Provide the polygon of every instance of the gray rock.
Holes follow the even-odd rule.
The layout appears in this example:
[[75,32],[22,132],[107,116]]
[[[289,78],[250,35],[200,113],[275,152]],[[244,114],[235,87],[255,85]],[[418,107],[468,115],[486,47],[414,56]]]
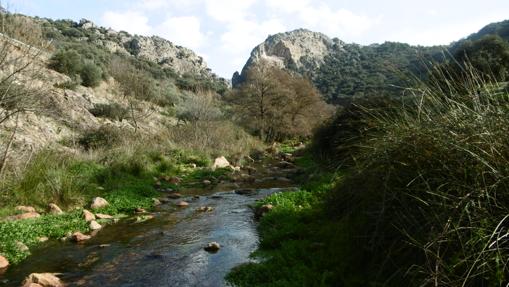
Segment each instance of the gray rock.
[[92,209],[99,209],[107,206],[110,204],[103,198],[99,197],[95,197],[92,201],[91,206]]
[[[235,74],[232,80],[233,87],[238,85],[244,79],[249,68],[258,63],[264,61],[271,65],[303,73],[310,73],[317,70],[324,62],[325,57],[331,53],[334,43],[334,41],[324,34],[303,29],[299,29],[289,32],[276,34],[268,37],[265,41],[253,49],[250,57],[242,70],[241,74]],[[338,41],[340,47],[345,43]]]
[[49,206],[49,212],[50,214],[54,214],[59,215],[57,214],[62,214],[64,213],[59,206],[53,203],[50,203]]
[[204,248],[204,250],[209,252],[214,253],[218,251],[221,247],[219,243],[215,242],[209,242]]

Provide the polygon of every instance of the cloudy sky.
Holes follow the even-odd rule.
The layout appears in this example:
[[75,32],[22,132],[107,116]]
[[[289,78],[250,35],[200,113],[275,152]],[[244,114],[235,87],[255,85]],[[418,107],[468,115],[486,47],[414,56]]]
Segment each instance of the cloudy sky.
[[63,18],[77,20],[85,18],[101,25],[142,35],[159,35],[177,44],[191,48],[204,57],[212,70],[221,76],[230,78],[233,72],[241,69],[247,59],[252,48],[263,41],[268,35],[295,29],[300,27],[324,33],[332,37],[338,37],[344,41],[366,44],[388,41],[397,41],[423,45],[446,44],[475,32],[488,23],[509,19],[509,0],[486,0],[482,1],[462,0],[387,0],[383,1],[369,0],[346,1],[342,0],[187,0],[37,0],[3,0],[2,3],[8,3],[10,10],[26,14],[59,19]]

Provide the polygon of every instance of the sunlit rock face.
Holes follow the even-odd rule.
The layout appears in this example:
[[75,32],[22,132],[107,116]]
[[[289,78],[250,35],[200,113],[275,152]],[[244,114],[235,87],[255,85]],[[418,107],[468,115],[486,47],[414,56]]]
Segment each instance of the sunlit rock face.
[[325,58],[331,51],[335,43],[340,47],[345,44],[337,39],[331,39],[322,33],[314,32],[304,29],[299,29],[290,32],[282,33],[270,36],[262,43],[253,49],[251,55],[240,74],[236,73],[232,80],[233,86],[237,85],[242,81],[250,67],[262,61],[266,63],[303,74],[311,74],[319,68],[323,63]]

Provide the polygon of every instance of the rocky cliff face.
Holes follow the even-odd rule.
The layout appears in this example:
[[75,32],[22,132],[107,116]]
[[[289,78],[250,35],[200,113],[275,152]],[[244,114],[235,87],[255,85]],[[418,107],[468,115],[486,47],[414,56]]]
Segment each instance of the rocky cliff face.
[[[85,19],[79,22],[77,27],[93,33],[95,44],[102,46],[113,53],[117,52],[131,55],[148,60],[152,61],[164,67],[172,68],[178,74],[189,74],[207,77],[216,77],[207,66],[203,58],[187,48],[180,46],[160,37],[154,36],[149,37],[136,35],[132,35],[126,32],[118,32],[112,29],[107,29],[97,26],[93,23]],[[88,36],[83,38],[84,41],[89,40]]]
[[262,61],[290,70],[304,74],[311,74],[323,64],[325,58],[331,51],[335,42],[340,47],[345,44],[337,39],[332,40],[324,34],[303,29],[299,29],[290,32],[282,33],[270,36],[262,43],[253,49],[251,55],[243,69],[240,75],[237,71],[233,77],[232,82],[234,86],[242,81],[248,69],[253,65]]

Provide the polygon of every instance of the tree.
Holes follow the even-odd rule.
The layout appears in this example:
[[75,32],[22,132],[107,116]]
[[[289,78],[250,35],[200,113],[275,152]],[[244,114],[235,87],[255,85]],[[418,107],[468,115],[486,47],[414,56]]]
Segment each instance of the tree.
[[[44,99],[45,90],[40,87],[37,83],[37,79],[41,76],[40,71],[34,63],[38,58],[43,50],[47,45],[43,39],[40,27],[25,17],[14,15],[6,12],[0,14],[0,19],[2,31],[0,35],[0,126],[1,130],[8,133],[7,142],[3,142],[4,146],[0,160],[0,174],[2,174],[8,161],[9,153],[17,132],[19,121],[19,116],[24,113],[45,108]],[[6,124],[12,121],[14,120],[12,131],[7,130]]]
[[256,134],[263,140],[268,141],[281,140],[296,137],[308,137],[315,127],[331,114],[331,110],[321,98],[319,93],[314,87],[309,80],[289,73],[262,61],[253,67],[247,72],[246,79],[234,93],[231,98],[244,125]]

